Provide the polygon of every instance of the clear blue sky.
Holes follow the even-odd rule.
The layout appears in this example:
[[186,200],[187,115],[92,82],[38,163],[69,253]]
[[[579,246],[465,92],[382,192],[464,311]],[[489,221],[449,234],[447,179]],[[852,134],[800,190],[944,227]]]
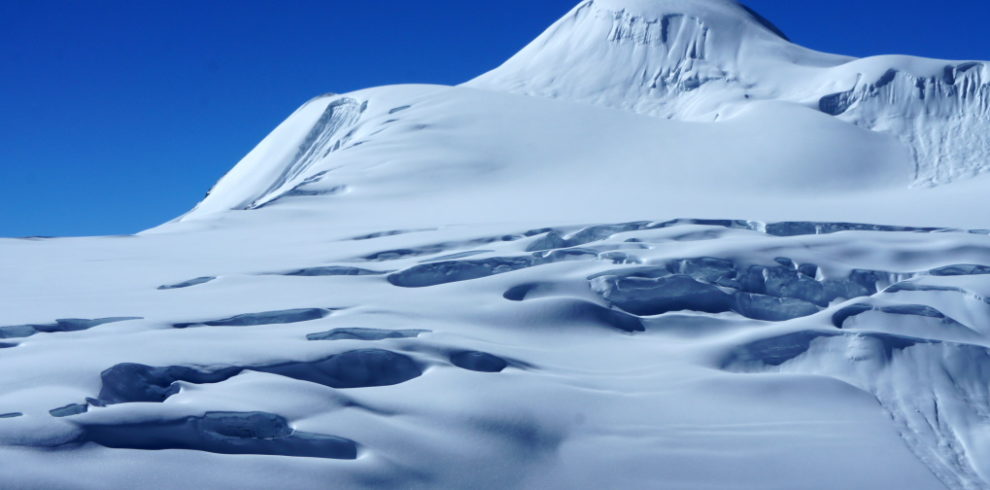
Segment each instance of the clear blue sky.
[[[415,82],[457,84],[498,65],[575,4],[578,0],[502,0],[491,2],[468,0],[0,0],[0,236],[119,234],[136,232],[168,220],[191,208],[221,175],[302,102],[322,92],[342,92],[383,84]],[[779,26],[794,41],[819,50],[855,55],[902,53],[953,59],[990,59],[985,23],[990,16],[990,2],[975,0],[936,2],[915,0],[751,0],[746,3]]]

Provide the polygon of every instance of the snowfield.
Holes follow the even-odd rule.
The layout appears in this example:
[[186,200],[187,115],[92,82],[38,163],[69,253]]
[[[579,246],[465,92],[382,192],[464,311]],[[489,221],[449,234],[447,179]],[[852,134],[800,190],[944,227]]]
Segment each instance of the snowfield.
[[990,180],[990,65],[886,55],[860,60],[810,51],[790,43],[771,23],[732,0],[586,0],[504,65],[459,87],[406,84],[318,97],[303,105],[242,160],[187,215],[134,236],[0,239],[0,488],[141,488],[830,489],[841,488],[990,489],[990,217],[983,210]]

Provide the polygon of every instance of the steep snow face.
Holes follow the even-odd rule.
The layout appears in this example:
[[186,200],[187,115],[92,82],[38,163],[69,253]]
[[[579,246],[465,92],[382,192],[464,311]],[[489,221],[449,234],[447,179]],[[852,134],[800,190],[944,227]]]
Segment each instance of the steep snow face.
[[582,3],[501,67],[470,82],[470,86],[595,103],[663,117],[693,120],[713,120],[727,110],[726,104],[746,99],[752,81],[747,70],[755,70],[750,60],[761,60],[769,54],[775,59],[786,56],[802,60],[804,64],[832,66],[841,63],[846,59],[809,52],[788,43],[775,28],[763,23],[733,0],[686,1],[682,0],[600,1],[589,0]]
[[346,148],[355,135],[353,130],[368,104],[345,96],[326,95],[307,102],[274,131],[225,176],[216,185],[209,193],[216,196],[201,203],[197,208],[205,211],[214,210],[236,210],[253,209],[263,206],[284,195],[305,192],[298,188],[304,183],[319,178],[319,174],[308,171],[318,162],[328,157],[332,153]]
[[[857,61],[844,69],[849,73],[856,72],[856,80],[845,90],[822,96],[819,102],[820,110],[862,127],[896,135],[912,150],[916,164],[915,180],[917,185],[939,185],[971,177],[990,170],[990,66],[976,62],[939,62],[889,56]],[[883,66],[891,66],[878,77],[865,76]]]
[[181,219],[186,222],[215,219],[224,214],[257,214],[263,221],[271,213],[303,209],[337,225],[375,223],[383,227],[431,226],[440,223],[500,222],[525,216],[528,221],[621,220],[643,217],[644,209],[661,209],[674,215],[717,216],[724,212],[722,201],[703,196],[733,196],[740,219],[808,219],[808,212],[824,219],[863,220],[871,207],[883,215],[870,218],[882,222],[899,222],[900,209],[872,206],[879,194],[905,189],[911,180],[910,154],[893,138],[861,129],[815,111],[773,102],[746,105],[733,119],[717,124],[673,121],[583,104],[461,87],[423,86],[392,86],[317,99],[296,112],[232,170],[197,208]]
[[[696,197],[717,195],[733,201],[738,218],[769,220],[817,219],[915,224],[902,219],[924,217],[926,225],[990,226],[967,209],[979,209],[986,178],[968,182],[990,168],[990,66],[976,62],[949,62],[902,56],[857,59],[815,52],[791,43],[775,26],[733,0],[586,0],[501,67],[459,87],[397,86],[320,97],[305,104],[246,156],[183,221],[217,217],[221,213],[292,205],[329,216],[335,221],[380,219],[383,227],[428,217],[436,224],[505,219],[504,186],[513,186],[512,212],[563,223],[580,210],[583,219],[618,220],[643,217],[627,215],[630,209],[667,209],[674,216],[726,216],[718,201]],[[588,202],[588,189],[624,198]],[[941,193],[919,188],[960,183]],[[875,206],[877,202],[898,202],[898,206]]]
[[990,171],[990,72],[984,63],[939,61],[900,56],[883,56],[859,60],[815,52],[792,44],[771,24],[733,0],[586,0],[502,66],[469,82],[467,86],[597,104],[659,117],[696,121],[718,121],[738,113],[740,107],[758,100],[785,101],[821,111],[870,130],[892,134],[912,150],[915,168],[912,181],[921,186],[948,183]]

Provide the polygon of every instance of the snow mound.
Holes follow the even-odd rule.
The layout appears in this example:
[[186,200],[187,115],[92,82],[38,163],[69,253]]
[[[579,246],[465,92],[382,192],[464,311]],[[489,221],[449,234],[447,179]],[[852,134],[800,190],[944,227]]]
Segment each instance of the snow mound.
[[[156,480],[160,488],[207,487],[269,488],[290,482],[294,488],[320,488],[331,477],[339,488],[761,488],[771,479],[781,487],[850,488],[986,488],[990,367],[990,247],[986,231],[848,223],[679,219],[570,226],[468,225],[398,233],[392,228],[314,226],[306,216],[193,232],[153,233],[125,241],[105,238],[0,243],[11,264],[51,263],[43,294],[17,280],[0,283],[0,292],[16,306],[4,311],[10,325],[54,326],[47,317],[141,315],[127,321],[85,321],[85,329],[45,327],[0,354],[0,371],[32,374],[0,378],[0,457],[19,468],[6,482],[15,487],[129,488],[136,478]],[[221,277],[193,288],[159,289],[184,277]],[[339,264],[327,274],[283,274],[326,262]],[[388,274],[350,273],[369,261],[388,267]]]

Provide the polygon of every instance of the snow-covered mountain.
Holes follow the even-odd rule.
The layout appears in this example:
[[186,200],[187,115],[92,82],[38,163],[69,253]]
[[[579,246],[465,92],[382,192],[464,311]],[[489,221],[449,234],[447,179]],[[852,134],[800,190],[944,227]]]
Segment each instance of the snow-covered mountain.
[[507,63],[460,86],[396,85],[318,97],[299,108],[227,174],[195,208],[180,218],[132,237],[0,240],[0,373],[0,462],[4,488],[781,488],[990,488],[990,216],[982,212],[990,174],[990,68],[986,63],[887,56],[858,59],[820,53],[795,45],[769,21],[732,0],[585,0]]
[[990,65],[972,61],[942,61],[903,56],[883,56],[859,59],[820,53],[792,44],[777,27],[733,0],[665,0],[659,1],[589,0],[582,3],[538,39],[503,66],[467,84],[474,87],[592,103],[660,117],[690,121],[716,121],[733,116],[761,101],[785,102],[825,113],[869,130],[894,135],[911,150],[915,166],[913,180],[918,185],[945,184],[990,170]]
[[[982,203],[990,152],[990,68],[986,64],[892,56],[857,59],[814,52],[791,43],[774,26],[732,0],[585,1],[502,66],[460,87],[418,86],[383,87],[309,101],[243,160],[186,219],[315,195],[335,195],[333,208],[350,217],[380,204],[431,215],[440,222],[474,222],[503,204],[503,188],[511,182],[520,212],[540,213],[548,220],[629,218],[628,202],[615,214],[606,202],[588,208],[587,189],[637,196],[636,207],[666,209],[676,215],[726,217],[723,201],[692,197],[701,192],[734,197],[733,217],[752,219],[838,219],[956,226],[986,224],[984,216],[965,213]],[[876,201],[899,203],[878,208]]]

